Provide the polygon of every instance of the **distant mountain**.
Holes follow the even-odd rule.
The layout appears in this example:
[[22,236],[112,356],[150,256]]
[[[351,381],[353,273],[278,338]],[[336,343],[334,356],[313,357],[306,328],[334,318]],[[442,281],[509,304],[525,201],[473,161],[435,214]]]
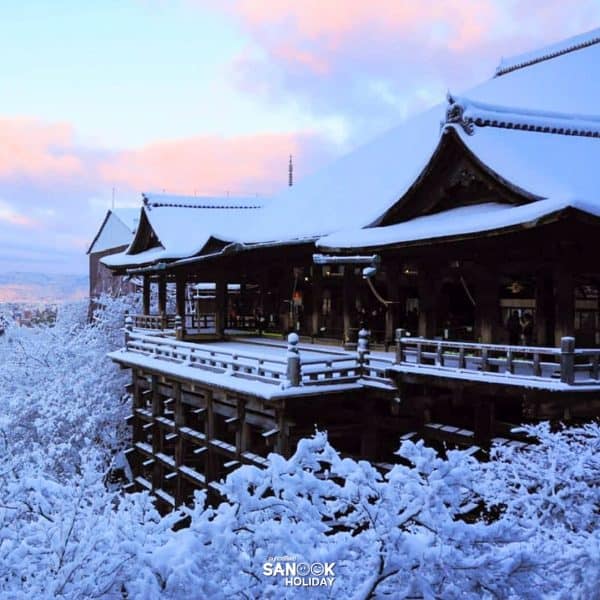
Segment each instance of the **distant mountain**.
[[88,296],[89,284],[87,275],[51,274],[23,272],[0,273],[0,303],[8,302],[29,303],[58,303],[81,299]]

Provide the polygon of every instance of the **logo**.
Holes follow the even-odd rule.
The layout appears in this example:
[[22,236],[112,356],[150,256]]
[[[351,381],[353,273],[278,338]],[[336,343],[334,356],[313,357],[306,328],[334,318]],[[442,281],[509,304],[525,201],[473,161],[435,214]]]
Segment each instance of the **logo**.
[[282,579],[284,587],[331,587],[335,580],[335,571],[334,573],[335,562],[310,562],[302,561],[294,556],[268,557],[268,561],[263,564],[263,575],[267,577],[276,577]]

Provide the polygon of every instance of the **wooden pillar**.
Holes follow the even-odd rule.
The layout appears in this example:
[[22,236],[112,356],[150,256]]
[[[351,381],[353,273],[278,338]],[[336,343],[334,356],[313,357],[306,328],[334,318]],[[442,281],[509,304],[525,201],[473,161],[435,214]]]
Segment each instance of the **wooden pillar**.
[[237,412],[237,420],[238,418],[236,433],[236,457],[239,461],[242,455],[247,449],[249,437],[249,426],[246,421],[245,410],[246,401],[242,398],[237,398],[236,406]]
[[152,429],[152,453],[154,457],[152,476],[152,491],[161,488],[162,474],[162,468],[160,463],[155,456],[161,452],[162,433],[157,419],[161,414],[161,400],[158,377],[157,375],[151,375],[152,407],[153,424]]
[[313,265],[312,270],[312,331],[313,335],[319,335],[321,324],[321,317],[323,302],[322,275],[322,267],[319,265]]
[[[176,468],[182,467],[185,450],[185,441],[179,430],[185,426],[184,406],[183,408],[181,385],[179,382],[173,382],[174,416],[175,431],[178,436],[176,441],[175,450],[175,456],[174,456]],[[180,506],[184,501],[184,487],[181,475],[178,473],[176,482],[175,501],[175,506]]]
[[[211,442],[215,437],[215,420],[213,400],[213,394],[210,389],[205,390],[206,404],[206,418],[205,425],[206,445],[207,449],[206,456],[206,462],[205,481],[207,485],[216,480],[217,474],[217,459]],[[208,498],[209,502],[213,502],[217,499],[213,490],[209,486],[208,491]]]
[[185,296],[186,286],[186,280],[184,275],[177,274],[176,279],[176,298],[177,314],[182,317],[183,326],[185,329],[186,300]]
[[355,307],[355,297],[356,291],[354,269],[352,266],[346,265],[342,268],[344,269],[343,278],[343,334],[344,342],[348,342],[351,336],[352,318]]
[[280,407],[276,410],[277,428],[279,431],[275,448],[276,452],[286,458],[289,458],[290,454],[289,433],[289,429],[290,429],[288,421],[286,417],[286,404],[285,399],[282,399]]
[[150,315],[150,275],[143,275],[143,315]]
[[432,268],[419,266],[418,282],[419,304],[419,321],[418,332],[419,336],[427,338],[434,338],[437,331],[437,322],[436,303],[438,288],[434,280],[436,275]]
[[552,276],[546,273],[542,273],[536,276],[536,295],[535,300],[536,304],[535,317],[535,344],[541,346],[551,346],[554,342],[553,324],[554,320],[552,280]]
[[281,268],[281,275],[279,281],[279,294],[280,298],[279,317],[280,327],[283,334],[285,335],[293,329],[293,324],[290,318],[293,284],[294,280],[293,269],[288,263]]
[[488,399],[478,399],[474,405],[474,425],[475,443],[480,446],[485,447],[489,447],[490,441],[494,435],[495,411],[493,401]]
[[475,338],[484,344],[499,343],[496,335],[498,327],[499,303],[499,294],[498,294],[499,282],[495,272],[489,271],[485,273],[481,272],[476,274],[477,279],[475,305]]
[[378,440],[375,415],[376,413],[374,403],[372,399],[368,399],[364,404],[364,420],[361,424],[361,435],[360,458],[367,460],[377,460],[377,442]]
[[[133,385],[133,399],[132,403],[133,415],[133,423],[132,440],[134,444],[143,440],[143,425],[144,423],[136,410],[144,407],[144,399],[142,395],[142,391],[139,383],[141,375],[137,369],[132,369]],[[140,473],[136,473],[133,475],[137,475]]]
[[226,313],[227,309],[226,305],[227,301],[227,285],[225,280],[223,277],[219,277],[215,283],[215,308],[216,312],[215,317],[215,326],[217,337],[223,337],[226,326]]
[[555,315],[555,325],[554,344],[558,347],[563,337],[574,337],[575,297],[574,275],[572,270],[569,266],[566,261],[560,261],[556,266],[554,273]]
[[167,302],[166,285],[166,280],[164,276],[160,276],[158,283],[158,311],[160,315],[166,315]]
[[393,303],[386,306],[385,323],[385,344],[392,344],[394,340],[395,329],[400,325],[399,319],[401,294],[400,291],[400,283],[399,279],[400,273],[399,266],[396,262],[386,266],[387,284],[387,299]]

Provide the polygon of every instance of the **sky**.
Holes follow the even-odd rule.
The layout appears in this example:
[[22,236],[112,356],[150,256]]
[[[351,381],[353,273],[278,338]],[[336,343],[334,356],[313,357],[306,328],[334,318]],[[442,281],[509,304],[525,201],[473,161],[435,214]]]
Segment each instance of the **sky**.
[[114,199],[116,206],[139,206],[142,191],[163,191],[195,195],[269,195],[286,190],[288,155],[294,155],[295,181],[408,117],[444,99],[447,90],[458,93],[492,76],[501,57],[514,55],[600,26],[600,0],[527,0],[370,0],[104,0],[95,3],[76,0],[10,0],[0,3],[0,88],[0,272],[19,271],[85,274],[87,266],[85,251]]

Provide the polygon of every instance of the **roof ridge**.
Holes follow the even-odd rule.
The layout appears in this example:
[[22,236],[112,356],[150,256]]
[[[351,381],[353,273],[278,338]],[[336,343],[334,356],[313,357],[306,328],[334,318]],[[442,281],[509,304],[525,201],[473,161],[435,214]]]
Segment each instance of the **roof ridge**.
[[445,124],[459,124],[471,136],[475,131],[474,127],[493,127],[522,130],[573,136],[592,137],[600,137],[600,116],[580,115],[543,111],[537,111],[476,102],[464,97],[455,97],[448,93],[447,99],[448,103]]
[[236,204],[232,203],[228,205],[226,204],[194,204],[186,203],[164,202],[159,202],[151,201],[146,205],[151,208],[173,207],[177,208],[212,209],[256,209],[263,208],[263,205],[259,204],[245,204],[240,202]]
[[498,77],[519,69],[523,68],[578,50],[594,45],[600,42],[600,27],[585,33],[567,39],[531,52],[522,54],[506,59],[501,59],[500,63],[496,69],[494,77]]

